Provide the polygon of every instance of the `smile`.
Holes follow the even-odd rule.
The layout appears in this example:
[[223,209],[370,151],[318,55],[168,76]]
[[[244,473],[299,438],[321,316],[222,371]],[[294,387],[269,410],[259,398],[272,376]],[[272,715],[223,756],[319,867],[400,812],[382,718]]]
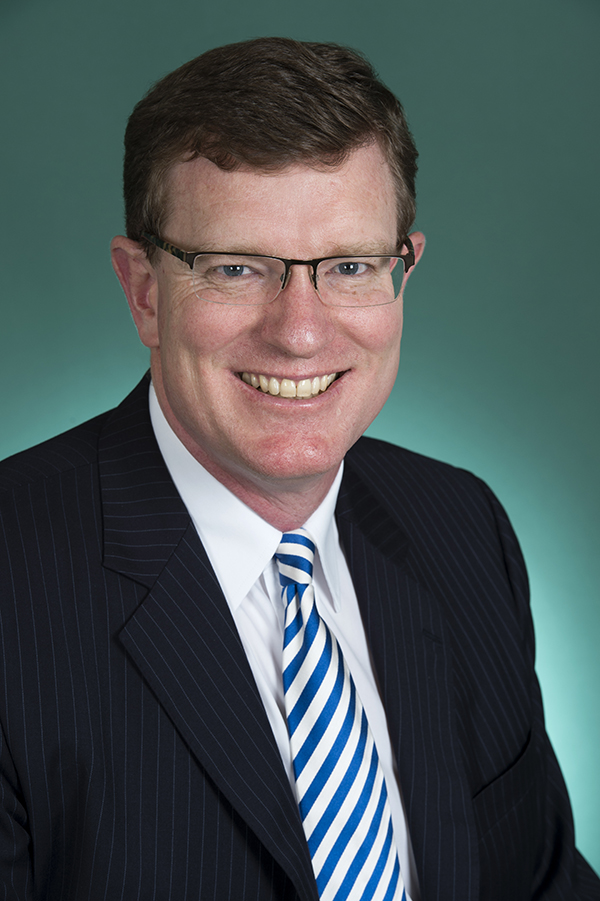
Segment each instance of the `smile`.
[[338,377],[338,373],[297,380],[286,378],[279,379],[261,374],[257,375],[252,373],[244,372],[241,375],[242,380],[255,388],[271,395],[287,398],[309,398],[314,397],[326,391],[333,381]]

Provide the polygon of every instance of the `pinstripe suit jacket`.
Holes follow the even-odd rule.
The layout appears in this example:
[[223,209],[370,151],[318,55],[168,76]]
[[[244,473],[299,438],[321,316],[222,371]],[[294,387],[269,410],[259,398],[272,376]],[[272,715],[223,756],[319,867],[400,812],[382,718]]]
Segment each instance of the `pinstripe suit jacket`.
[[[161,458],[149,422],[146,381],[116,410],[1,464],[0,553],[1,728],[0,897],[67,901],[154,899],[317,900],[316,889],[296,805],[235,626],[202,546]],[[512,529],[490,491],[471,475],[380,442],[363,439],[349,453],[337,510],[338,526],[359,599],[388,717],[424,901],[600,899],[600,884],[574,848],[570,809],[563,782],[544,731],[539,693],[533,670],[533,640],[524,567]]]

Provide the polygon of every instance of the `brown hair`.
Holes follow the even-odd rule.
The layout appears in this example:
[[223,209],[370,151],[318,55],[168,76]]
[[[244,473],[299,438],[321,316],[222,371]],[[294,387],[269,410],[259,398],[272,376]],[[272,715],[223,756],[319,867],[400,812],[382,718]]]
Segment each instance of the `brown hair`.
[[417,152],[399,101],[378,79],[370,63],[356,51],[334,44],[300,42],[285,38],[260,38],[210,50],[161,79],[134,108],[125,134],[124,191],[127,236],[143,243],[150,258],[156,249],[142,238],[143,231],[159,236],[169,210],[165,188],[167,171],[178,161],[204,156],[225,170],[244,165],[272,172],[297,162],[335,167],[341,165],[352,151],[376,140],[389,163],[396,186],[398,213],[398,239],[404,240],[414,220]]

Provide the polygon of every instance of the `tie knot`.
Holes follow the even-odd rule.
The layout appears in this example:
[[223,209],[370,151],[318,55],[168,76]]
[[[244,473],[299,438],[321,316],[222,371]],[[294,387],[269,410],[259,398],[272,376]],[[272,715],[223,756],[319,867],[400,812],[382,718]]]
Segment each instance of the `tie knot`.
[[298,529],[293,531],[284,533],[275,555],[279,570],[282,587],[291,583],[306,585],[312,581],[315,546],[308,533],[303,529]]

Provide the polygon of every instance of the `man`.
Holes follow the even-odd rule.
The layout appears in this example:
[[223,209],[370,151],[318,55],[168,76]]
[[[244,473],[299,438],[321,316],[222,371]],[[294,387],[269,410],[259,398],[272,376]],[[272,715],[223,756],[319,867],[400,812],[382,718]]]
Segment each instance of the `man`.
[[471,475],[361,436],[390,393],[398,366],[404,286],[425,247],[422,234],[410,231],[414,216],[416,151],[398,103],[356,53],[334,46],[264,38],[211,51],[164,78],[135,108],[126,134],[125,181],[127,236],[112,241],[113,262],[143,343],[150,348],[151,372],[119,408],[3,464],[1,475],[2,798],[0,832],[0,872],[6,898],[313,899],[319,898],[522,899],[600,899],[600,883],[575,849],[568,797],[543,725],[523,562],[508,520],[489,490]]

